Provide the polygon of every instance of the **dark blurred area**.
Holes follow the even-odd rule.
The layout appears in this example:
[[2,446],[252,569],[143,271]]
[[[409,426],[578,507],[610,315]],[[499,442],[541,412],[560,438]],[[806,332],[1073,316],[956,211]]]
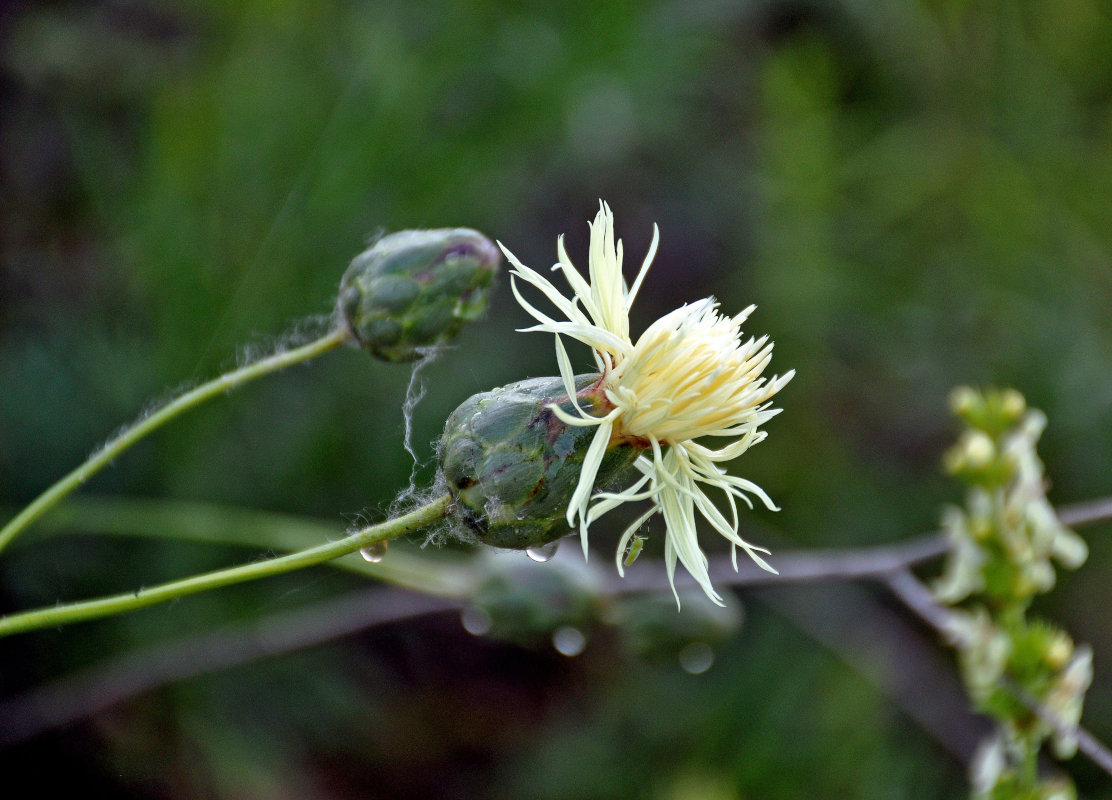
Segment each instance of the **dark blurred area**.
[[[613,207],[630,275],[660,223],[661,248],[633,312],[635,330],[683,302],[714,294],[730,314],[756,302],[747,331],[776,341],[772,371],[796,370],[765,441],[733,466],[766,489],[784,510],[747,514],[742,535],[777,550],[893,543],[936,528],[941,506],[963,496],[938,465],[956,430],[945,401],[955,384],[1013,386],[1050,417],[1040,448],[1058,505],[1112,495],[1112,3],[1093,0],[812,2],[692,0],[531,5],[503,2],[137,2],[8,3],[0,7],[0,504],[14,513],[146,408],[326,319],[344,268],[375,233],[413,227],[471,226],[504,243],[529,266],[548,267],[562,232],[573,260],[586,269],[588,226],[601,197]],[[943,646],[877,587],[742,591],[745,619],[702,672],[622,647],[622,626],[601,626],[573,658],[544,642],[507,644],[467,633],[455,610],[377,626],[322,644],[159,686],[0,751],[0,770],[41,793],[154,798],[799,798],[948,798],[967,794],[964,762],[981,728],[961,712],[923,725],[911,675],[945,679],[953,667]],[[261,381],[178,420],[130,451],[85,488],[87,495],[200,501],[322,518],[341,534],[356,514],[379,519],[411,478],[401,407],[411,371],[347,349]],[[320,602],[366,586],[365,579],[322,567],[89,624],[0,640],[0,698],[32,690],[121,654]],[[2,613],[146,586],[262,556],[244,549],[63,531],[21,540],[0,556]],[[503,280],[490,312],[422,373],[428,391],[413,419],[423,485],[432,480],[433,442],[449,412],[472,393],[557,370],[550,337],[510,333],[530,323]],[[1101,739],[1112,740],[1112,545],[1107,524],[1084,529],[1092,556],[1037,607],[1096,651],[1084,722]],[[1107,778],[1080,756],[1067,764],[1084,797],[1112,797]],[[598,525],[591,564],[609,571],[618,529]],[[661,530],[642,555],[661,571]]]

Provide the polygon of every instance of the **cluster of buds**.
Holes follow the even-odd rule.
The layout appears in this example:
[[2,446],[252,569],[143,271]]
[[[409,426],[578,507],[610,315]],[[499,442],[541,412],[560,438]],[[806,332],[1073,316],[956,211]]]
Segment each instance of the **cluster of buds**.
[[1051,560],[1073,570],[1087,559],[1087,546],[1079,536],[1061,524],[1046,497],[1044,469],[1036,453],[1036,444],[1046,424],[1046,417],[1038,410],[1027,410],[1024,399],[1015,389],[980,393],[965,387],[955,390],[951,399],[953,410],[968,426],[955,446],[945,455],[946,470],[971,484],[966,509],[948,509],[943,520],[954,552],[944,577],[936,589],[939,600],[953,605],[974,593],[999,604],[1029,603],[1030,599],[1053,588],[1056,574]]
[[713,666],[716,648],[736,634],[744,619],[743,607],[731,593],[723,605],[714,604],[698,587],[688,586],[680,589],[685,613],[677,614],[671,598],[661,593],[614,593],[607,590],[605,578],[597,569],[573,556],[563,557],[558,554],[543,563],[488,548],[475,562],[481,576],[462,614],[463,625],[470,633],[531,648],[550,646],[564,656],[578,656],[596,636],[635,657],[659,663],[676,662],[685,672],[698,675]]
[[1040,778],[1037,767],[1039,751],[1048,738],[1058,758],[1074,755],[1083,699],[1092,677],[1091,649],[1076,645],[1066,633],[1043,621],[1029,619],[1026,612],[1034,596],[1049,591],[1056,582],[1055,563],[1071,569],[1080,566],[1088,556],[1085,541],[1061,524],[1047,499],[1044,469],[1035,448],[1047,420],[1041,412],[1027,409],[1023,396],[1013,390],[979,392],[961,387],[951,397],[952,410],[968,426],[944,459],[948,471],[970,484],[966,507],[947,509],[943,521],[952,547],[944,572],[933,588],[938,601],[955,607],[950,616],[950,635],[958,653],[963,679],[977,708],[998,721],[998,733],[979,750],[971,780],[976,798],[1075,798],[1072,783],[1065,777]]
[[[577,531],[586,557],[590,524],[626,503],[642,506],[620,536],[614,559],[620,575],[640,552],[645,526],[658,515],[665,522],[663,559],[677,605],[681,599],[674,580],[677,565],[683,565],[710,600],[723,607],[726,602],[713,588],[697,528],[699,519],[729,542],[735,568],[739,548],[765,570],[776,571],[762,556],[770,551],[741,537],[740,504],[752,509],[754,497],[770,510],[778,508],[758,484],[733,474],[724,466],[767,437],[763,426],[780,412],[770,402],[795,374],[765,376],[774,347],[768,336],[743,336],[742,328],[755,306],[727,316],[713,296],[679,306],[634,337],[628,315],[658,248],[658,229],[632,286],[623,273],[624,250],[609,207],[602,201],[593,223],[586,276],[571,261],[559,237],[555,269],[566,281],[570,296],[499,244],[512,266],[511,287],[519,304],[538,324],[523,330],[553,334],[559,377],[526,380],[471,396],[450,415],[438,444],[439,476],[451,498],[450,525],[466,539],[499,548],[525,550],[537,560],[546,560],[560,538]],[[354,259],[341,282],[336,317],[347,337],[384,360],[416,361],[482,313],[501,258],[498,247],[477,231],[459,228],[402,232],[383,237]],[[576,376],[564,340],[576,341],[590,349],[596,371]],[[541,310],[521,293],[524,286],[554,306],[556,316]],[[707,494],[707,488],[723,493],[724,509]]]

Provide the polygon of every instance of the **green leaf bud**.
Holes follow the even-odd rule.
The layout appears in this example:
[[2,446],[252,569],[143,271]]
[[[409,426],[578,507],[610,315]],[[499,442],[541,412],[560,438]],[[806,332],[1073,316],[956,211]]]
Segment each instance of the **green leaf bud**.
[[[555,541],[568,533],[567,508],[579,479],[581,465],[597,428],[566,425],[550,408],[555,404],[571,415],[575,409],[559,377],[531,379],[470,397],[449,416],[439,445],[440,467],[455,504],[455,515],[478,540],[498,548],[525,549]],[[596,485],[603,485],[630,467],[641,450],[631,443],[612,443],[603,460]],[[605,398],[595,390],[597,374],[576,377],[578,406],[588,413],[605,410]]]
[[342,278],[338,301],[338,312],[355,339],[377,357],[394,362],[416,360],[426,348],[451,340],[465,323],[477,319],[486,309],[489,291],[501,260],[500,252],[488,238],[470,228],[427,230],[407,230],[385,236],[354,259]]

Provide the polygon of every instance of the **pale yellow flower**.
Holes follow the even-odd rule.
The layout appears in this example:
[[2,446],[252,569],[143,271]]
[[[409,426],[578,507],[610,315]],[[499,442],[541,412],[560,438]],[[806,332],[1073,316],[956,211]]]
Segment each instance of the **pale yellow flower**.
[[[613,214],[603,202],[591,229],[588,279],[584,278],[568,258],[562,236],[558,239],[558,262],[552,269],[562,271],[574,295],[569,300],[543,275],[526,266],[502,245],[502,250],[513,265],[510,283],[520,305],[540,323],[524,330],[554,333],[559,370],[570,397],[575,397],[574,373],[561,336],[567,336],[591,346],[600,375],[599,384],[611,408],[603,416],[592,416],[575,404],[575,415],[553,406],[553,411],[568,425],[597,426],[566,516],[574,528],[577,517],[585,553],[589,524],[625,502],[650,501],[651,507],[630,524],[621,537],[616,558],[619,572],[623,572],[622,554],[637,530],[654,514],[662,513],[666,522],[665,561],[672,587],[677,559],[714,601],[722,602],[710,583],[707,558],[698,544],[695,510],[731,543],[736,570],[736,547],[741,547],[761,568],[776,572],[757,552],[769,552],[742,539],[738,532],[737,499],[752,507],[749,495],[757,496],[769,509],[777,509],[766,493],[753,482],[728,474],[721,463],[736,458],[767,435],[758,428],[778,412],[767,403],[793,376],[795,371],[767,380],[761,374],[771,359],[772,347],[767,336],[742,342],[741,327],[755,305],[732,317],[721,315],[713,297],[686,304],[654,322],[633,343],[629,331],[629,311],[656,252],[659,236],[656,225],[649,251],[631,288],[622,276],[623,244],[614,237]],[[646,448],[635,464],[642,477],[624,491],[592,493],[599,467],[608,444],[632,440]],[[558,321],[538,310],[521,295],[516,278],[538,289],[567,319]],[[724,491],[730,514],[724,514],[703,491],[703,484]],[[716,450],[695,440],[714,436],[731,440]]]

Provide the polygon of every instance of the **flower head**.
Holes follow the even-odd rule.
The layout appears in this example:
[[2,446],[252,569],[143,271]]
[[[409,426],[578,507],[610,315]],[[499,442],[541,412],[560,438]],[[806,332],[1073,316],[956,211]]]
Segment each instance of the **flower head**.
[[[591,229],[588,277],[584,278],[568,257],[561,236],[558,240],[558,263],[552,268],[562,272],[573,293],[568,299],[546,277],[526,266],[502,245],[503,252],[512,264],[511,285],[518,302],[539,323],[523,330],[553,333],[561,376],[569,396],[575,399],[574,373],[561,337],[567,336],[591,347],[601,377],[592,388],[592,414],[573,402],[571,411],[556,407],[552,410],[566,425],[597,426],[567,511],[567,522],[574,527],[577,517],[585,553],[590,523],[625,502],[648,501],[652,505],[623,532],[617,554],[618,571],[623,572],[623,552],[638,529],[654,514],[663,514],[666,525],[665,559],[672,588],[677,559],[715,602],[722,602],[710,583],[707,558],[697,543],[696,511],[731,544],[736,569],[736,547],[740,547],[762,568],[775,572],[758,553],[768,551],[743,540],[738,532],[737,499],[752,507],[749,495],[757,496],[770,510],[777,507],[758,485],[727,473],[721,463],[736,458],[767,435],[759,426],[779,412],[767,403],[793,376],[795,371],[767,380],[761,375],[771,358],[772,346],[767,337],[742,341],[741,326],[755,305],[732,317],[722,315],[713,297],[684,305],[651,324],[634,342],[629,333],[629,311],[656,252],[660,233],[655,226],[651,245],[631,288],[624,280],[622,243],[614,237],[613,214],[603,202]],[[642,476],[623,492],[594,492],[599,466],[609,446],[632,441],[645,449],[634,465]],[[517,278],[537,289],[567,318],[559,321],[537,309],[520,294]],[[704,492],[704,485],[724,491],[730,514],[724,514]],[[698,441],[708,436],[731,440],[716,449]]]

